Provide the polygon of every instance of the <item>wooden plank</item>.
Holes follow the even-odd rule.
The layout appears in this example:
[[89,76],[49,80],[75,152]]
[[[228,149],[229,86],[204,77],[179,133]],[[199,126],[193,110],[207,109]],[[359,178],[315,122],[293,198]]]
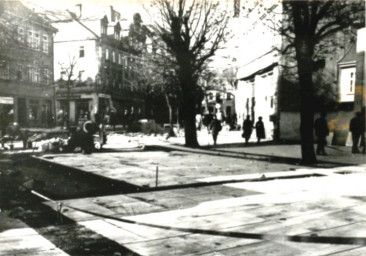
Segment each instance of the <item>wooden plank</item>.
[[[21,254],[26,253],[36,255],[38,252],[54,250],[57,248],[53,244],[39,234],[24,235],[20,232],[18,236],[4,236],[0,237],[0,244],[2,245],[0,248],[0,255],[13,254]],[[17,230],[20,231],[22,230]]]

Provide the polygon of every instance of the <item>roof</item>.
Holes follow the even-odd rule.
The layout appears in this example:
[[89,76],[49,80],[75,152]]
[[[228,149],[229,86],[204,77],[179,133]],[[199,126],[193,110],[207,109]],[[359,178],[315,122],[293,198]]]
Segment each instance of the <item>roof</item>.
[[340,65],[352,62],[356,62],[357,58],[356,48],[356,44],[354,42],[346,52],[342,58],[338,61],[339,66]]
[[238,69],[237,78],[239,80],[245,80],[254,78],[255,75],[261,74],[268,71],[274,67],[278,65],[279,57],[279,56],[277,52],[278,51],[272,50],[250,62],[243,66]]

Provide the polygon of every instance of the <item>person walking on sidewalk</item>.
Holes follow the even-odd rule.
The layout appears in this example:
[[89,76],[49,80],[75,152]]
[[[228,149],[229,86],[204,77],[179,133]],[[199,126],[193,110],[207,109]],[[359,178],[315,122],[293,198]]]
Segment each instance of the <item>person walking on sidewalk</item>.
[[319,118],[317,118],[314,124],[315,133],[317,138],[317,146],[316,153],[319,155],[327,155],[325,151],[326,139],[326,138],[329,134],[329,130],[326,118],[326,113],[324,112],[322,112]]
[[245,144],[248,144],[250,138],[253,130],[253,123],[250,119],[250,117],[248,114],[247,116],[243,123],[243,132],[242,136],[245,140]]
[[353,142],[352,149],[352,153],[360,153],[358,146],[360,137],[363,131],[362,129],[363,129],[364,124],[362,124],[361,112],[356,112],[356,116],[351,119],[349,127],[349,131],[352,133],[352,144]]
[[210,130],[212,131],[212,135],[214,143],[215,147],[216,145],[216,143],[219,132],[222,130],[221,122],[217,119],[216,115],[213,115],[213,118],[210,124]]
[[261,115],[258,119],[258,120],[255,125],[256,132],[257,138],[257,143],[260,143],[260,140],[265,138],[265,131],[264,124],[262,120],[262,119]]
[[365,131],[366,133],[365,126],[365,118],[366,120],[365,113],[366,115],[365,111],[365,107],[363,107],[361,111],[361,126],[362,124],[361,131],[362,131],[361,134],[361,141],[360,145],[362,149],[362,153],[365,154],[366,141],[365,140]]

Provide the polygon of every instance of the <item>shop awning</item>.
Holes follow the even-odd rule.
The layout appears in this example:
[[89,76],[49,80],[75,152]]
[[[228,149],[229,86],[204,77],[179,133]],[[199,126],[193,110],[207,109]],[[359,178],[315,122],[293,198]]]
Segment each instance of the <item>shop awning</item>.
[[0,104],[10,104],[10,105],[14,104],[14,99],[11,97],[1,97],[0,95]]

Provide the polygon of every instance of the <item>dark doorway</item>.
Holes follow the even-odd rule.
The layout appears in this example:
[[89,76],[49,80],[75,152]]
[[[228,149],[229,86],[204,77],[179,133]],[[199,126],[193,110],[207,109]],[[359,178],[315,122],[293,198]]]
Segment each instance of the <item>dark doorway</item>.
[[27,125],[27,116],[26,99],[24,98],[18,98],[17,103],[17,113],[18,119],[17,121],[22,128],[23,125],[23,127]]

